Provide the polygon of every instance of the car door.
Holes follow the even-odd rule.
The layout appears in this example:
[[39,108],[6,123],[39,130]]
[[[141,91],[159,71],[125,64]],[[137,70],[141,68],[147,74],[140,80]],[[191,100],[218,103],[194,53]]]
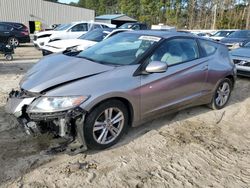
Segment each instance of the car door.
[[78,24],[77,24],[70,29],[69,30],[67,33],[67,35],[66,35],[68,39],[74,39],[79,37],[84,34],[88,31],[88,23],[80,23]]
[[178,108],[193,102],[193,101],[201,96],[204,89],[204,84],[207,78],[207,61],[200,59],[199,50],[196,40],[191,38],[174,38],[165,41],[157,48],[147,61],[161,61],[167,63],[168,67],[166,72],[162,73],[155,73],[141,76],[141,117],[142,119],[153,116],[162,112],[173,109]]
[[11,27],[4,24],[0,24],[0,43],[7,43],[8,41],[8,39],[11,34]]

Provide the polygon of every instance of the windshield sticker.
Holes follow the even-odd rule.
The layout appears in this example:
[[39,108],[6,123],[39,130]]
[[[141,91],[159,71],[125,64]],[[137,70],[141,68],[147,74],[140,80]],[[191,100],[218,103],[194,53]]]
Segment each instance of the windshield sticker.
[[162,39],[161,38],[152,36],[142,36],[138,39],[142,40],[146,40],[151,41],[158,42]]

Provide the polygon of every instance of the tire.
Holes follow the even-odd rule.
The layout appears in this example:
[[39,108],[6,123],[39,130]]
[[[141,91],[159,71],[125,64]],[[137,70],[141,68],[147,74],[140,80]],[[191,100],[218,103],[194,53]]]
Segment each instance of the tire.
[[5,57],[7,61],[12,61],[13,60],[13,56],[10,54],[6,54]]
[[209,103],[209,107],[215,110],[218,110],[224,108],[228,102],[230,98],[232,90],[232,81],[230,79],[226,78],[222,80],[217,87],[214,93],[213,98],[210,104]]
[[19,40],[15,37],[10,37],[8,40],[8,44],[15,47],[19,46]]
[[99,105],[92,110],[89,115],[87,115],[85,123],[83,128],[84,132],[85,141],[89,149],[104,149],[110,147],[118,142],[128,127],[128,110],[126,106],[122,102],[118,100],[109,100]]

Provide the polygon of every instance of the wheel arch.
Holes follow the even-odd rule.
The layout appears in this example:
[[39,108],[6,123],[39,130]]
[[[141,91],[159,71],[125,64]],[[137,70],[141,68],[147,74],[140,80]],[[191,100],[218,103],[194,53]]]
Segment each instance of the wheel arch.
[[232,83],[232,88],[234,88],[235,82],[235,77],[232,75],[228,75],[224,78],[228,78]]
[[134,110],[132,105],[130,101],[127,99],[123,97],[111,97],[109,98],[104,99],[100,101],[99,101],[91,107],[91,109],[87,111],[87,114],[89,114],[92,110],[100,105],[105,102],[112,100],[118,100],[122,102],[126,107],[128,111],[129,119],[128,118],[129,124],[129,126],[133,126],[132,125],[134,118]]

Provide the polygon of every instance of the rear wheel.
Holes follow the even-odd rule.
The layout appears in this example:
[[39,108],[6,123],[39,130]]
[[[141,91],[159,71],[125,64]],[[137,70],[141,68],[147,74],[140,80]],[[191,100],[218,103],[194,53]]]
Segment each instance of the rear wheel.
[[13,56],[10,54],[6,54],[5,57],[7,61],[12,61],[13,60]]
[[128,127],[128,111],[126,107],[121,101],[117,100],[110,100],[101,104],[95,108],[90,113],[86,118],[86,120],[84,126],[84,134],[86,143],[88,147],[88,148],[95,149],[104,149],[113,145],[118,142],[118,141],[124,133],[125,131]]
[[18,39],[14,37],[10,37],[8,40],[8,44],[16,47],[19,46],[19,40]]
[[210,104],[208,105],[213,109],[221,109],[226,106],[227,102],[228,102],[231,95],[232,87],[232,83],[230,79],[226,78],[223,80],[222,80],[216,89],[212,100]]

